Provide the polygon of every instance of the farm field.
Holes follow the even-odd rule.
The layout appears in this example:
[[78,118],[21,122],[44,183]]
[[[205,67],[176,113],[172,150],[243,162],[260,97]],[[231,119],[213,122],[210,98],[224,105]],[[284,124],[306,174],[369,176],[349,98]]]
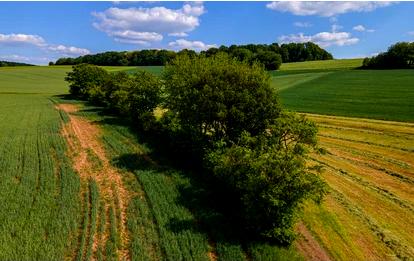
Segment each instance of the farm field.
[[321,206],[309,205],[305,208],[304,222],[319,243],[329,254],[332,259],[339,260],[377,260],[412,259],[414,255],[414,244],[412,235],[414,231],[414,164],[413,158],[414,146],[414,123],[392,122],[308,114],[307,117],[315,121],[319,128],[318,145],[325,150],[325,154],[312,154],[308,164],[321,164],[324,170],[323,175],[330,188],[330,193]]
[[[293,248],[287,250],[261,243],[243,244],[222,234],[227,225],[224,220],[208,223],[204,217],[217,217],[217,213],[208,208],[209,195],[198,182],[194,174],[176,170],[155,153],[144,137],[136,134],[121,120],[102,114],[100,109],[56,95],[67,94],[67,86],[63,79],[71,66],[0,68],[0,171],[2,178],[0,185],[2,208],[1,217],[4,222],[0,229],[0,259],[74,259],[78,260],[101,259],[164,260],[297,260],[303,259],[336,260],[385,260],[414,258],[414,222],[414,123],[321,115],[309,113],[330,114],[411,121],[414,116],[409,101],[414,89],[410,87],[414,81],[409,71],[328,71],[337,66],[331,64],[321,71],[298,71],[301,67],[290,67],[298,73],[272,76],[273,86],[279,90],[282,102],[290,109],[307,112],[306,116],[316,122],[319,128],[319,145],[325,153],[311,155],[308,165],[323,165],[323,176],[330,188],[330,193],[321,205],[306,204],[304,219],[298,224],[297,230],[301,235]],[[374,89],[378,95],[395,97],[381,107],[391,108],[392,112],[377,106],[362,106],[358,101],[370,98]],[[310,107],[294,100],[311,98],[320,99]],[[319,88],[327,95],[325,100],[311,94]],[[358,85],[370,82],[373,89],[358,91]],[[133,67],[104,67],[111,71],[121,70],[132,71]],[[336,104],[338,108],[347,105],[343,110],[326,107],[324,103]],[[335,79],[343,92],[330,88]],[[163,67],[150,67],[149,71],[159,73]],[[349,103],[340,103],[348,95]],[[359,106],[365,115],[357,114]]]
[[[79,225],[78,220],[80,204],[79,196],[80,184],[78,175],[73,171],[71,161],[65,154],[67,146],[64,138],[60,135],[62,116],[54,107],[54,103],[44,94],[3,93],[4,82],[0,81],[0,171],[1,178],[0,187],[1,217],[0,236],[0,260],[63,260],[71,255],[72,250],[76,248],[77,240],[74,235]],[[33,86],[26,88],[15,81],[15,86],[22,92],[34,92]],[[11,88],[6,86],[6,90],[10,92]],[[47,90],[51,90],[51,86],[46,86]]]
[[282,104],[287,108],[295,111],[321,114],[368,118],[410,122],[414,121],[414,107],[412,102],[414,99],[414,73],[410,70],[383,70],[379,71],[365,70],[343,70],[345,71],[304,72],[293,74],[277,76],[272,76],[272,84],[279,92]]

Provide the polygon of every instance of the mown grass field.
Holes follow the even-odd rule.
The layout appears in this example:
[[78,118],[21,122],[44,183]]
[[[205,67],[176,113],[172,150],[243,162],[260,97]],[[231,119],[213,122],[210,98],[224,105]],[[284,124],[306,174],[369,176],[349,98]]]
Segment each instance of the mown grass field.
[[334,260],[391,260],[398,259],[409,260],[414,258],[414,188],[414,124],[410,123],[391,122],[341,117],[313,115],[306,116],[315,121],[319,128],[318,138],[320,147],[326,150],[326,154],[312,154],[308,164],[321,164],[324,169],[323,175],[330,188],[330,193],[321,206],[310,204],[305,208],[304,222],[313,235]]
[[[0,234],[0,260],[34,259],[41,260],[71,259],[82,260],[96,259],[103,260],[129,258],[133,260],[295,260],[325,257],[336,260],[385,260],[414,258],[414,160],[414,124],[312,114],[307,114],[319,127],[319,145],[326,154],[311,154],[308,165],[321,164],[324,169],[323,175],[331,191],[321,205],[307,204],[299,229],[302,234],[293,248],[285,249],[261,243],[246,244],[228,236],[230,225],[221,220],[219,214],[208,208],[210,196],[196,178],[197,173],[188,173],[174,169],[153,151],[146,137],[135,134],[122,120],[103,114],[100,109],[54,95],[67,94],[67,86],[63,79],[70,66],[49,67],[18,67],[0,68],[0,198],[2,204]],[[303,112],[375,118],[390,118],[402,121],[412,121],[413,113],[409,103],[414,83],[411,71],[364,71],[352,70],[358,61],[341,61],[342,65],[316,63],[298,65],[285,65],[280,74],[274,73],[271,84],[279,90],[281,100],[288,108]],[[131,73],[135,67],[105,67],[111,71],[123,70]],[[163,67],[142,68],[159,74]],[[300,101],[313,100],[312,106]],[[375,101],[381,101],[380,106],[374,106]],[[69,104],[64,110],[61,104]]]

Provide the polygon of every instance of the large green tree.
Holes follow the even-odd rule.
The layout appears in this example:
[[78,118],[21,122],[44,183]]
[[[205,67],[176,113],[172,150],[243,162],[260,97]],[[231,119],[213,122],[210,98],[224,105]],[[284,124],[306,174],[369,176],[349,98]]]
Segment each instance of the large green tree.
[[169,109],[168,115],[174,118],[174,127],[182,130],[191,145],[199,149],[209,172],[213,173],[220,183],[222,197],[227,199],[227,206],[252,234],[288,244],[294,239],[293,226],[302,204],[307,199],[320,200],[325,192],[324,182],[317,175],[306,169],[305,160],[307,150],[316,145],[316,128],[314,124],[292,113],[283,112],[274,91],[270,86],[269,75],[261,65],[255,63],[251,66],[246,62],[241,62],[222,53],[215,56],[190,58],[186,56],[179,57],[166,67],[163,79],[168,97],[164,105]]
[[184,55],[177,58],[165,68],[163,78],[168,96],[166,106],[178,119],[182,127],[196,136],[205,136],[215,140],[223,139],[236,140],[244,130],[254,135],[263,131],[280,113],[280,108],[275,94],[269,84],[269,76],[261,65],[256,63],[251,66],[246,62],[241,62],[222,53],[208,58],[203,56],[194,58]]
[[78,96],[84,98],[88,98],[89,93],[88,91],[93,88],[103,86],[109,75],[107,71],[99,67],[94,65],[84,64],[80,64],[72,67],[72,71],[68,73],[65,79],[69,84],[69,92],[73,95]]

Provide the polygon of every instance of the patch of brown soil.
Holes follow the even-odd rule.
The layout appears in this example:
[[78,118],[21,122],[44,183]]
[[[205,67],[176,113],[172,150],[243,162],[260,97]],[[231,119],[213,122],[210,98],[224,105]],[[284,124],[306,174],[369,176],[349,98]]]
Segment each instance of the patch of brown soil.
[[[124,186],[120,172],[110,164],[110,161],[106,155],[105,150],[99,139],[101,133],[99,127],[79,116],[72,114],[78,111],[78,106],[71,104],[60,104],[55,107],[59,110],[62,110],[68,114],[69,122],[65,124],[62,130],[62,134],[68,142],[69,148],[69,155],[73,161],[74,168],[80,176],[82,182],[87,182],[91,178],[95,180],[99,188],[100,198],[104,201],[106,213],[113,203],[114,198],[118,198],[121,219],[119,232],[122,242],[122,247],[118,254],[121,260],[130,260],[128,251],[126,247],[129,241],[129,238],[126,227],[126,208],[131,195]],[[102,235],[99,243],[99,238],[95,233],[93,248],[95,253],[99,245],[104,246],[108,235]],[[99,168],[94,164],[93,160],[99,160]],[[95,157],[89,157],[92,152]]]
[[296,228],[298,233],[300,233],[300,237],[296,242],[296,246],[298,250],[302,253],[306,260],[317,261],[330,261],[331,259],[324,249],[321,246],[302,222],[300,222]]

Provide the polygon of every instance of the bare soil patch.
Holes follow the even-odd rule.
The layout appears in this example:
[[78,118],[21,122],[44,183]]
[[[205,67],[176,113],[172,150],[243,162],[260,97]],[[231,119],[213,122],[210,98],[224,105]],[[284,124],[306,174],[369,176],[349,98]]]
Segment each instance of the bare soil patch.
[[[120,171],[112,166],[99,139],[101,134],[99,127],[91,122],[81,117],[73,114],[78,111],[78,106],[71,104],[58,104],[55,109],[62,110],[68,114],[69,122],[65,124],[62,130],[62,134],[68,142],[69,148],[68,154],[72,159],[74,168],[78,173],[82,181],[87,183],[90,178],[95,180],[99,188],[100,197],[105,209],[104,213],[108,213],[109,208],[113,206],[115,198],[120,211],[119,233],[122,243],[118,255],[121,260],[129,260],[130,258],[127,248],[129,238],[126,226],[126,211],[127,205],[132,194],[128,192],[123,183]],[[107,230],[104,235],[98,236],[95,233],[93,248],[95,253],[100,244],[103,248],[109,235]],[[98,160],[99,164],[93,162]],[[109,221],[108,216],[105,220]],[[109,227],[108,223],[105,227]]]
[[302,222],[300,222],[297,227],[297,232],[301,233],[300,234],[300,238],[296,241],[296,246],[299,251],[303,254],[306,260],[315,261],[328,261],[332,260],[326,252],[320,245],[310,232]]

